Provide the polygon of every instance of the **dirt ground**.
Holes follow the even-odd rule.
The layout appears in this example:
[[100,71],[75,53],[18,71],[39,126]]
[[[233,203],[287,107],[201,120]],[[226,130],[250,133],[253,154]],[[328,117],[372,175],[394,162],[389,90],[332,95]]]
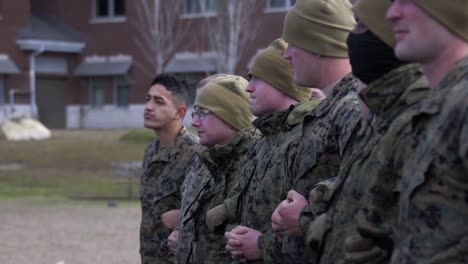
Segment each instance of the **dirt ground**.
[[140,263],[138,251],[139,242],[138,237],[138,232],[140,217],[140,210],[138,202],[128,203],[117,203],[117,207],[109,207],[107,202],[60,202],[40,201],[28,199],[0,200],[0,263],[5,264],[123,264]]

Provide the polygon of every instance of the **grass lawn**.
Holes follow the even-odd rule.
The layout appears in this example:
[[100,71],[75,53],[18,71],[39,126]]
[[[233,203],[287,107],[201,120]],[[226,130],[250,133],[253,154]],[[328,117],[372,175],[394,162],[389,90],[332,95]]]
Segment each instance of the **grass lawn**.
[[8,141],[0,137],[0,198],[9,198],[35,196],[78,198],[85,199],[89,198],[104,199],[124,199],[130,196],[136,197],[138,192],[138,174],[132,177],[122,176],[117,176],[113,174],[112,164],[118,162],[140,162],[151,134],[143,130],[122,130],[53,130],[51,139],[43,141],[28,141],[18,142]]

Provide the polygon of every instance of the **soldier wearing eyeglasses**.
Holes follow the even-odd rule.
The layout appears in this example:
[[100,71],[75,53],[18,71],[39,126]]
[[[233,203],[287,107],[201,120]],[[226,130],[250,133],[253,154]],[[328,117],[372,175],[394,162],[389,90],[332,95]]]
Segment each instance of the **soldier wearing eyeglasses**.
[[172,233],[169,239],[169,246],[176,254],[178,263],[229,263],[231,258],[224,248],[224,226],[220,224],[215,232],[211,232],[205,224],[205,212],[216,205],[223,201],[236,183],[238,175],[237,171],[243,167],[247,158],[246,153],[254,145],[260,134],[251,125],[252,115],[249,110],[248,95],[246,91],[247,81],[240,76],[228,75],[219,75],[210,78],[197,92],[197,96],[192,114],[192,125],[198,133],[200,144],[207,148],[202,151],[198,152],[188,171],[182,190],[181,219],[178,231]]

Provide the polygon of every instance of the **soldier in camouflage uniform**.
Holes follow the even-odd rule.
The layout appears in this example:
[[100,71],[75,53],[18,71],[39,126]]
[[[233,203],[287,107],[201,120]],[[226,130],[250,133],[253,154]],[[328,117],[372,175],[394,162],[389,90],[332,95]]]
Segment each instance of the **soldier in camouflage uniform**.
[[231,258],[224,248],[224,229],[217,230],[214,234],[208,230],[205,224],[205,214],[208,209],[214,207],[225,199],[237,181],[236,171],[243,166],[246,158],[245,154],[253,145],[260,135],[251,125],[252,115],[249,110],[248,95],[245,90],[248,83],[242,76],[225,75],[210,79],[201,89],[194,105],[196,110],[192,114],[192,124],[200,134],[200,144],[207,146],[205,150],[199,151],[188,171],[182,189],[181,220],[178,230],[177,249],[176,254],[178,263],[228,263]]
[[306,247],[304,238],[299,219],[301,210],[308,205],[307,199],[313,186],[322,180],[336,175],[338,171],[346,145],[360,117],[359,105],[356,90],[356,81],[350,70],[346,41],[347,34],[353,29],[355,24],[350,3],[346,0],[319,1],[313,0],[297,1],[295,6],[289,10],[286,16],[283,37],[291,43],[284,56],[293,64],[295,75],[295,82],[322,89],[327,96],[318,107],[306,115],[303,124],[301,141],[299,142],[295,160],[290,160],[289,171],[291,187],[286,200],[281,202],[271,217],[273,229],[283,240],[265,237],[259,244],[269,258],[266,263],[304,263],[313,262],[314,253]]
[[395,0],[387,14],[396,31],[397,41],[395,50],[397,57],[403,60],[420,62],[424,73],[428,79],[431,90],[426,100],[422,101],[415,112],[408,118],[405,133],[399,134],[399,140],[405,143],[407,155],[403,163],[401,179],[396,189],[399,193],[398,223],[394,226],[395,234],[394,239],[395,247],[392,258],[392,263],[468,263],[468,228],[466,224],[468,217],[468,70],[468,1],[454,0],[449,2],[422,0],[405,1]]
[[[226,202],[210,211],[211,213],[221,208],[223,217],[229,212],[230,220],[246,227],[238,226],[225,234],[230,242],[237,241],[229,244],[225,247],[236,258],[235,263],[240,259],[253,260],[243,249],[256,249],[257,239],[253,238],[253,244],[244,243],[240,249],[237,242],[246,236],[257,235],[261,232],[268,231],[271,212],[274,206],[289,188],[290,184],[288,176],[288,160],[295,158],[294,151],[301,136],[301,125],[303,116],[309,112],[318,104],[319,100],[308,101],[311,96],[311,89],[299,86],[294,83],[291,65],[282,57],[287,45],[283,40],[277,39],[269,47],[258,54],[255,58],[249,74],[251,79],[246,91],[250,93],[250,108],[253,114],[259,117],[253,123],[256,128],[262,132],[263,136],[256,146],[250,150],[247,162],[239,172],[239,183],[230,195]],[[222,223],[224,219],[214,220],[207,214],[207,225],[213,228],[217,224]],[[260,206],[262,210],[255,210],[255,206]],[[246,191],[250,192],[248,196],[243,195]],[[241,204],[237,206],[239,195]],[[246,228],[249,227],[250,232],[245,233]],[[254,203],[249,199],[255,199]],[[257,201],[262,203],[255,205]]]
[[[362,88],[359,95],[363,106],[367,107],[368,116],[362,116],[359,129],[353,135],[348,145],[334,186],[335,190],[326,212],[319,219],[324,218],[325,223],[318,221],[309,226],[308,241],[321,254],[320,263],[379,263],[388,261],[390,252],[385,248],[379,249],[376,245],[390,240],[378,239],[387,235],[396,219],[397,201],[394,194],[395,182],[396,177],[390,177],[399,161],[394,160],[387,150],[394,140],[394,133],[388,133],[388,129],[399,116],[404,115],[428,93],[427,83],[417,64],[404,63],[395,58],[392,46],[394,42],[391,25],[385,21],[385,14],[390,4],[371,0],[360,0],[354,11],[360,21],[348,38],[348,44],[353,73],[359,80]],[[324,209],[314,205],[307,214],[311,217],[320,213]]]
[[184,179],[186,169],[193,157],[197,141],[196,137],[188,133],[182,124],[188,102],[187,85],[171,76],[167,75],[157,75],[153,81],[147,95],[147,101],[144,111],[144,124],[146,128],[153,129],[158,136],[150,143],[145,152],[143,163],[143,173],[140,186],[140,196],[142,211],[142,216],[140,230],[140,250],[141,260],[143,264],[160,263],[174,263],[174,257],[170,255],[166,245],[168,236],[175,224],[166,219],[174,219],[177,215],[173,216],[171,210],[180,208],[180,187]]

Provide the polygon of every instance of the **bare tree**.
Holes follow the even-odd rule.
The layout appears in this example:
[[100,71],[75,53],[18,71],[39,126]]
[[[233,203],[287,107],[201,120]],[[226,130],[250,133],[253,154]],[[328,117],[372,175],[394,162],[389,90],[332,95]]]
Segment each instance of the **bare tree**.
[[259,17],[259,11],[264,5],[264,1],[252,0],[220,0],[216,18],[206,18],[206,27],[212,49],[217,53],[218,63],[218,72],[229,73],[235,73],[237,66],[245,48],[256,36],[256,32],[260,24]]
[[190,20],[184,20],[179,18],[182,13],[182,0],[135,0],[137,18],[134,23],[135,28],[137,33],[135,38],[133,39],[138,47],[143,53],[147,64],[154,66],[154,72],[142,65],[135,65],[147,74],[152,75],[165,72],[165,68],[182,45],[186,45],[189,40],[194,38],[187,37],[190,29]]

